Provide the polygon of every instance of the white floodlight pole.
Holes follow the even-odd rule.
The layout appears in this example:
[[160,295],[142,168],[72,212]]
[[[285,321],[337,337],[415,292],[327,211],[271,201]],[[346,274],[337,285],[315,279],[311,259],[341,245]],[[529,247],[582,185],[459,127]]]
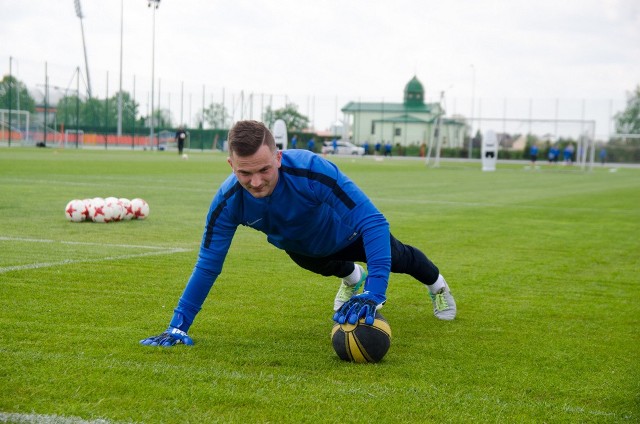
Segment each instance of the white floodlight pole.
[[471,159],[472,157],[473,138],[475,137],[473,130],[473,124],[475,104],[475,66],[471,63],[472,75],[472,89],[471,112],[470,122],[471,132],[471,136],[469,141],[469,145],[468,158]]
[[[150,120],[150,138],[151,148],[153,148],[154,136],[154,111],[155,81],[155,13],[159,6],[160,0],[148,0],[148,6],[153,8],[152,38],[152,66],[151,85],[152,83],[151,92],[151,97]],[[159,149],[159,139],[156,148]]]
[[77,16],[80,20],[81,25],[81,29],[83,44],[85,62],[85,66],[87,79],[87,93],[89,98],[91,98],[92,94],[90,78],[88,61],[86,44],[85,39],[83,24],[83,16],[80,3],[80,0],[74,0],[75,7]]
[[436,123],[435,137],[436,147],[434,167],[439,167],[440,158],[441,142],[442,137],[440,133],[441,131],[441,125],[442,117],[444,114],[443,103],[444,95],[444,91],[441,91],[440,95],[439,108]]
[[120,137],[122,136],[122,112],[123,107],[122,90],[122,83],[123,61],[123,0],[121,0],[121,8],[120,31],[120,65],[119,84],[118,105],[117,136]]

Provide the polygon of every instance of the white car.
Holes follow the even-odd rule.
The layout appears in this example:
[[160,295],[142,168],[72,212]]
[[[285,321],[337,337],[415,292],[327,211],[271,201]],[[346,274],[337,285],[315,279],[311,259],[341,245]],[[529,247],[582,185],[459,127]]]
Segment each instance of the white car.
[[337,147],[334,152],[333,141],[329,140],[328,141],[324,141],[322,149],[322,154],[330,154],[353,155],[358,155],[362,156],[365,152],[363,147],[357,146],[347,141],[337,140]]

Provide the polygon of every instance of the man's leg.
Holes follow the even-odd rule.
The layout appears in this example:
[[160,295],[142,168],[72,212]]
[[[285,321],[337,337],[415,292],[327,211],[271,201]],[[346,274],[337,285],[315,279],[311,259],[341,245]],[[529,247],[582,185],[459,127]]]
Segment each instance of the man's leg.
[[363,267],[350,260],[339,259],[332,257],[319,258],[309,257],[290,252],[287,252],[293,261],[301,267],[315,273],[325,276],[336,276],[342,280],[338,291],[334,300],[334,311],[336,311],[357,292],[364,284],[366,280],[367,274]]
[[[426,285],[429,291],[434,308],[434,314],[438,319],[449,320],[454,319],[457,311],[455,301],[446,282],[440,273],[436,265],[431,262],[422,251],[412,246],[404,244],[390,234],[391,252],[391,272],[407,274]],[[362,239],[360,238],[342,250],[328,257],[318,258],[308,257],[290,252],[287,252],[294,262],[303,268],[315,273],[325,276],[335,276],[343,279],[337,295],[335,305],[344,285],[353,285],[358,283],[349,281],[348,277],[352,277],[358,272],[353,261],[366,262],[366,255]],[[353,290],[350,295],[354,295],[357,290]],[[366,280],[366,272],[362,280]]]
[[410,275],[427,286],[434,310],[434,315],[441,320],[452,320],[456,317],[457,309],[456,304],[444,277],[439,273],[439,269],[429,260],[423,252],[412,246],[406,245],[391,236],[391,242],[392,264],[391,271],[397,273],[402,273]]

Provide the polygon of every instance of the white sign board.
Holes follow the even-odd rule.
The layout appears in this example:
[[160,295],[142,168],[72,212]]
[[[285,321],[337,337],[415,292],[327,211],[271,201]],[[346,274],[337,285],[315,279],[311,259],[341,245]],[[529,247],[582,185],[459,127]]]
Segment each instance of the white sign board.
[[275,140],[276,146],[281,150],[286,150],[288,142],[287,129],[284,120],[279,119],[275,121],[272,132]]
[[491,130],[486,131],[482,140],[482,147],[481,152],[482,158],[482,171],[495,171],[496,167],[497,160],[498,154],[498,141],[496,133]]

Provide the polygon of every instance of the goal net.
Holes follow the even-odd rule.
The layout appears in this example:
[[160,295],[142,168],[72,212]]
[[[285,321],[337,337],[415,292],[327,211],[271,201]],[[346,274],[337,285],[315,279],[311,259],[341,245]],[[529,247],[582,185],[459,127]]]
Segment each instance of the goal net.
[[84,130],[77,130],[67,129],[64,133],[64,148],[82,148],[84,144]]
[[20,143],[29,139],[29,135],[30,115],[28,111],[0,109],[0,141],[3,142]]
[[[497,160],[529,160],[531,148],[534,144],[538,149],[538,167],[544,164],[555,165],[567,165],[578,166],[583,169],[591,169],[598,154],[596,150],[599,143],[595,139],[595,120],[580,120],[509,118],[458,118],[458,122],[466,127],[465,146],[450,146],[446,131],[441,131],[434,139],[431,155],[435,160],[436,167],[442,152],[449,147],[461,149],[471,158],[477,158],[482,151],[482,139],[488,132],[492,132],[497,138]],[[427,165],[431,158],[427,157]]]

